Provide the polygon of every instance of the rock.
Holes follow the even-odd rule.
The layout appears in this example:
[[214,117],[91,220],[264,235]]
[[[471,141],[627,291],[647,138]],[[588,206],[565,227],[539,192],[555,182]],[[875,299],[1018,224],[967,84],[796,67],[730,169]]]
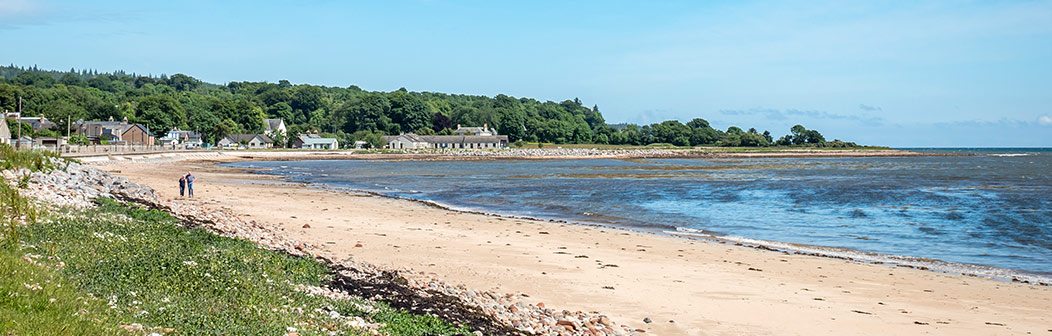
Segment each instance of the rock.
[[649,317],[645,317],[643,320],[644,323],[652,323],[652,321]]
[[312,227],[308,224],[305,224],[301,227],[304,228],[310,228]]

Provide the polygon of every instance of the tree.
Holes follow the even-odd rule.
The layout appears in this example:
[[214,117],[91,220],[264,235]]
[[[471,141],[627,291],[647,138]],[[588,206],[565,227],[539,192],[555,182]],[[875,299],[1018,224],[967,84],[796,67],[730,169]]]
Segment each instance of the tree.
[[432,118],[432,129],[440,131],[451,128],[452,126],[452,121],[446,116],[440,112],[436,112]]
[[406,130],[412,130],[427,127],[431,120],[432,116],[427,105],[419,98],[411,95],[404,91],[401,90],[392,92],[387,96],[390,103],[390,117],[393,122],[399,124],[401,129]]
[[137,121],[148,124],[150,132],[157,134],[165,134],[169,130],[185,124],[185,114],[183,108],[178,101],[168,95],[150,95],[140,100],[135,109],[135,116]]
[[82,134],[75,133],[70,135],[68,141],[66,141],[70,144],[77,145],[87,145],[90,143],[87,137],[86,136]]
[[692,129],[705,128],[711,128],[709,122],[704,119],[700,118],[695,118],[686,124],[686,125]]
[[732,126],[728,128],[726,132],[729,135],[740,135],[744,133],[744,131],[740,128],[736,126]]

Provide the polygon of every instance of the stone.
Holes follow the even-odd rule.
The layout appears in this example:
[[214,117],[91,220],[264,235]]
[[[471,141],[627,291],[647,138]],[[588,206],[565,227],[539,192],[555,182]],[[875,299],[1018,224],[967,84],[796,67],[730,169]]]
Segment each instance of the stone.
[[652,323],[652,321],[649,317],[645,317],[643,320],[644,323]]

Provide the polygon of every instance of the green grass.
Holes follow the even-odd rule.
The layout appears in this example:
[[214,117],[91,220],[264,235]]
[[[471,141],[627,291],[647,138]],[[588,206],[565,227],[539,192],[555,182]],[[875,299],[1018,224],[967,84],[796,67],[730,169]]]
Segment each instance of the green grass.
[[414,315],[391,309],[384,304],[354,300],[338,300],[297,291],[296,285],[323,286],[330,280],[330,269],[311,258],[298,257],[259,248],[255,243],[214,235],[202,229],[187,229],[175,225],[175,219],[162,211],[132,208],[105,199],[98,210],[54,218],[25,228],[22,241],[28,253],[57,257],[65,263],[60,275],[75,282],[80,289],[108,302],[108,312],[124,324],[138,323],[151,327],[171,328],[182,334],[209,335],[249,334],[269,335],[282,334],[294,327],[300,335],[327,335],[331,330],[353,334],[363,333],[348,326],[349,317],[358,316],[371,323],[385,323],[384,331],[399,335],[426,335],[467,333],[466,329],[454,327],[433,317]]
[[0,318],[0,330],[6,335],[40,336],[61,335],[110,335],[119,334],[124,330],[118,330],[116,324],[109,323],[109,316],[91,313],[102,311],[104,306],[99,300],[91,298],[66,281],[53,270],[33,264],[25,260],[13,250],[6,249],[0,252]]
[[48,151],[39,151],[17,150],[7,144],[0,144],[0,170],[10,169],[18,167],[23,167],[28,168],[32,171],[48,171],[55,168],[51,163],[50,158],[59,158],[59,154]]

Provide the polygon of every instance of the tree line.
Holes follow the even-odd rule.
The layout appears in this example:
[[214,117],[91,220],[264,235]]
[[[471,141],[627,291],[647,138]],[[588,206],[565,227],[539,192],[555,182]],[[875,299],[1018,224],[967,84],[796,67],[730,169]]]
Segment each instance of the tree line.
[[643,126],[628,124],[610,125],[606,123],[597,105],[587,107],[577,98],[557,102],[515,97],[499,94],[494,97],[428,92],[411,92],[403,88],[389,92],[367,91],[353,85],[345,88],[302,84],[294,85],[285,79],[276,83],[237,81],[222,85],[207,83],[184,74],[145,76],[123,72],[101,73],[95,70],[54,71],[12,66],[0,66],[0,109],[16,111],[18,97],[23,97],[23,111],[26,116],[43,115],[65,129],[67,121],[123,119],[147,125],[152,134],[161,135],[174,128],[201,132],[205,141],[213,143],[229,134],[262,133],[266,118],[282,118],[289,129],[288,136],[277,140],[283,143],[302,133],[321,133],[340,138],[345,143],[362,140],[378,144],[379,136],[411,132],[424,135],[452,133],[456,126],[490,126],[512,141],[633,145],[667,143],[679,146],[715,145],[728,146],[767,146],[776,145],[853,146],[852,142],[826,142],[820,133],[797,125],[790,130],[790,134],[775,140],[768,131],[745,130],[733,126],[724,131],[712,128],[705,119],[694,119],[686,124],[673,120]]

